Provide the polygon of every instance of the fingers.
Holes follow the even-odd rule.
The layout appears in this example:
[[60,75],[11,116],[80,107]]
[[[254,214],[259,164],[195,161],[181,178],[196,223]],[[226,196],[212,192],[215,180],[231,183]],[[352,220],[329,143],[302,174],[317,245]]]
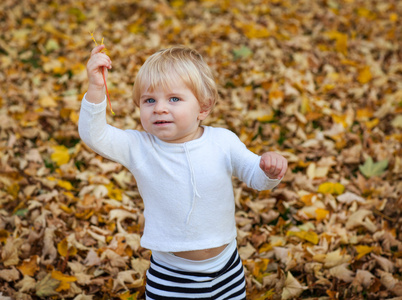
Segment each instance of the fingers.
[[267,152],[266,154],[265,152],[261,158],[260,165],[260,167],[265,173],[268,177],[274,179],[278,179],[282,178],[285,174],[287,170],[287,160],[282,156],[276,153],[272,152]]
[[91,52],[91,56],[97,53],[100,53],[105,47],[105,45],[98,45],[100,46],[96,46]]
[[88,66],[94,68],[105,67],[109,69],[113,68],[112,67],[112,62],[109,56],[104,53],[100,52],[105,48],[105,45],[100,45],[96,47],[91,51],[91,56],[88,62]]

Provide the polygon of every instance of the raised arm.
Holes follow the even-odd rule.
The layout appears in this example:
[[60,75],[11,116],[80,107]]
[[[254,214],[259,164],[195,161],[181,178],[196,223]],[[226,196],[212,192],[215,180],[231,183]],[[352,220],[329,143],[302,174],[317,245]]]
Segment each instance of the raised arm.
[[82,101],[78,127],[81,139],[93,150],[102,156],[120,163],[128,167],[132,166],[134,163],[133,157],[136,157],[135,153],[138,152],[139,136],[138,132],[119,129],[108,124],[106,120],[106,99],[104,82],[102,72],[104,67],[105,76],[107,76],[107,70],[111,68],[111,60],[107,55],[101,52],[105,45],[100,45],[93,49],[87,64],[87,71],[89,83],[88,91]]
[[86,96],[86,100],[90,102],[95,104],[100,103],[105,99],[105,89],[103,77],[102,73],[103,66],[105,69],[105,76],[107,79],[108,70],[112,68],[112,62],[110,58],[106,54],[101,52],[105,47],[105,45],[101,45],[94,48],[91,52],[91,56],[87,64],[87,72],[89,83],[88,90]]

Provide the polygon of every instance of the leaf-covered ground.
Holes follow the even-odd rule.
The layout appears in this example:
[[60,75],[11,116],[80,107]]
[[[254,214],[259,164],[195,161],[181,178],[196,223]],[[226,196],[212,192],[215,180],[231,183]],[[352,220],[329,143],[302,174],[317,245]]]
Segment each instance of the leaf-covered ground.
[[2,0],[0,9],[0,299],[143,299],[145,272],[151,252],[140,247],[139,240],[143,226],[142,205],[133,177],[126,169],[95,154],[80,141],[77,131],[80,101],[87,88],[85,64],[94,45],[90,33],[100,42],[103,37],[113,62],[108,84],[115,116],[108,113],[109,123],[121,128],[140,128],[138,112],[131,101],[131,87],[139,67],[152,52],[169,45],[184,44],[199,50],[212,68],[217,80],[221,98],[206,124],[228,128],[237,133],[250,149],[258,153],[270,150],[278,151],[288,158],[289,170],[283,182],[274,191],[257,193],[234,179],[237,211],[238,241],[246,272],[249,299],[401,299],[402,295],[402,182],[401,144],[402,140],[402,1],[350,0],[303,1],[293,0],[249,0],[192,1],[176,0],[76,1]]

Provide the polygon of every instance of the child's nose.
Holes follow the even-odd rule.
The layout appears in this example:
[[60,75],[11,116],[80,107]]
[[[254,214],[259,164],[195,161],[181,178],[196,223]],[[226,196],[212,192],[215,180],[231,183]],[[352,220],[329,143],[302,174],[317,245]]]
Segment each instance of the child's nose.
[[165,102],[163,101],[158,101],[154,107],[154,112],[159,114],[164,113],[168,112],[167,111],[167,106]]

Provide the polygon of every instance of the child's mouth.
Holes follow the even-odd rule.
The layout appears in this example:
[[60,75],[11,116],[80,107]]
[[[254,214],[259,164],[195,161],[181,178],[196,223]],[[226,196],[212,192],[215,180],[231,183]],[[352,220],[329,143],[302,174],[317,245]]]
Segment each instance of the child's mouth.
[[172,122],[168,121],[157,121],[153,124],[158,124],[156,125],[163,124],[168,124]]

